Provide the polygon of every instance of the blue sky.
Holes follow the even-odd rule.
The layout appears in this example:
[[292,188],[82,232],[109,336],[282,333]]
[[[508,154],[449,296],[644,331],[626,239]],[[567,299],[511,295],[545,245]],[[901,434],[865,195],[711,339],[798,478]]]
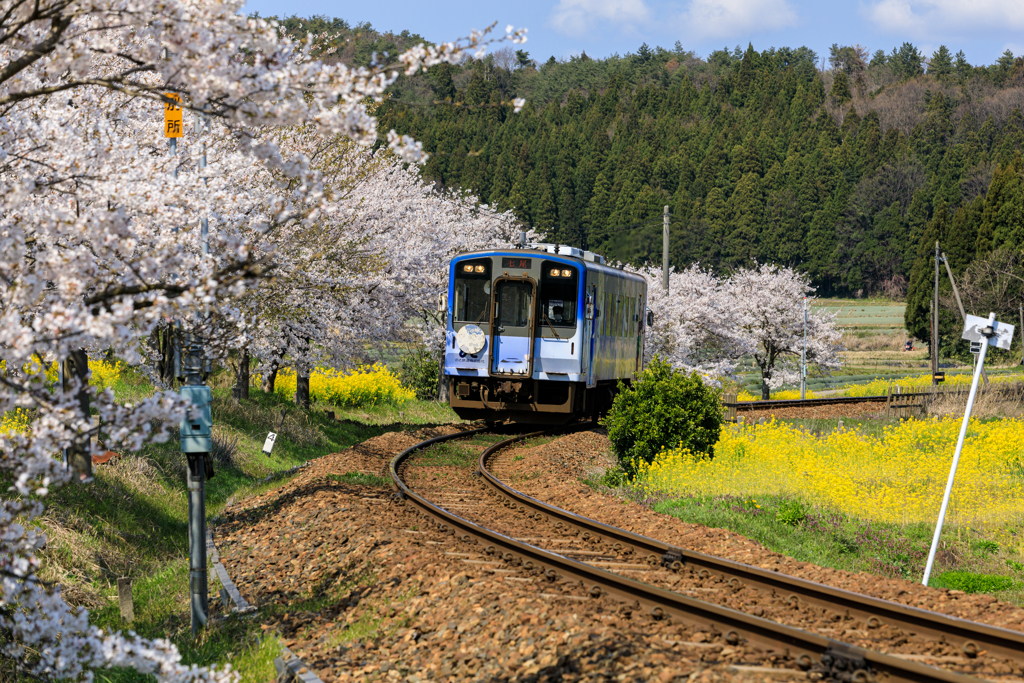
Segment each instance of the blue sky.
[[1024,52],[1024,0],[856,0],[846,3],[797,0],[521,0],[511,3],[489,3],[464,0],[388,0],[377,3],[346,3],[329,0],[249,0],[245,11],[277,16],[321,14],[345,18],[351,25],[368,20],[377,30],[409,30],[433,41],[449,40],[496,21],[501,28],[508,24],[529,28],[527,50],[534,59],[565,58],[583,51],[594,57],[633,52],[643,43],[672,47],[676,41],[705,58],[713,49],[751,42],[758,51],[774,46],[807,46],[826,58],[831,43],[864,45],[872,52],[880,48],[888,52],[908,39],[928,55],[943,43],[954,53],[962,48],[971,64],[991,64],[1008,48],[1017,56]]

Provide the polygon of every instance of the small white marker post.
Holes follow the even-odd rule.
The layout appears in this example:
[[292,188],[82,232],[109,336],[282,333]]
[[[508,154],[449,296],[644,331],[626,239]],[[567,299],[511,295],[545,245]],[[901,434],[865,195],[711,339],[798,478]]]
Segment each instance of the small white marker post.
[[268,434],[262,449],[264,454],[269,455],[271,454],[276,438],[277,434],[272,432]]
[[958,438],[951,467],[925,569],[922,584],[927,587],[929,581],[958,465],[970,418],[987,349],[990,345],[1008,349],[1013,336],[1013,326],[995,322],[995,313],[991,313],[987,320],[976,316],[966,316],[962,338],[972,341],[981,341],[981,347],[978,355],[964,416]]

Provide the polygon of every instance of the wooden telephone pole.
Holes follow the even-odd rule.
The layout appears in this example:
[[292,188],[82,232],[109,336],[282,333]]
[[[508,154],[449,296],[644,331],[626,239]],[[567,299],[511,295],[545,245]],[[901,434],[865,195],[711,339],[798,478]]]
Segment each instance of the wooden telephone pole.
[[939,278],[940,246],[938,241],[936,241],[934,258],[935,262],[934,267],[934,289],[932,307],[932,330],[931,339],[932,369],[932,386],[938,386],[939,358],[939,304],[938,300]]

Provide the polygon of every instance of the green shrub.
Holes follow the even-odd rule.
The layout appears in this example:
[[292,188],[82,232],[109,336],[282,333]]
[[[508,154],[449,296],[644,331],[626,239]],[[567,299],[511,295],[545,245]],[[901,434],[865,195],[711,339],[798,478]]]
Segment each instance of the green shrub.
[[972,546],[973,550],[979,554],[984,555],[995,553],[999,550],[999,545],[997,542],[989,540],[980,540],[973,543]]
[[609,488],[618,488],[623,486],[627,483],[626,474],[620,466],[615,466],[607,470],[599,479],[598,483]]
[[720,433],[722,418],[720,391],[707,386],[696,373],[688,375],[670,367],[667,363],[656,356],[640,374],[631,387],[622,385],[605,420],[610,440],[623,469],[632,476],[635,461],[643,460],[649,463],[664,449],[680,447],[711,456]]
[[408,353],[402,360],[399,377],[403,385],[415,391],[417,399],[424,400],[437,399],[439,374],[439,358],[437,353],[432,353],[425,345],[419,345]]
[[937,576],[930,582],[930,586],[963,591],[969,593],[988,593],[1013,589],[1017,583],[1011,578],[1004,576],[973,573],[965,571],[949,571]]
[[792,500],[784,501],[775,515],[778,522],[792,526],[797,526],[806,519],[808,512],[804,505],[798,501]]

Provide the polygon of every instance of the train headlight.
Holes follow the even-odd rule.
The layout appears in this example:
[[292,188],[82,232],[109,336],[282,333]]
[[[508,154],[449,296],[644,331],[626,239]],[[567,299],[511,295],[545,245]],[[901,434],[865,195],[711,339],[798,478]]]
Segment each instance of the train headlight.
[[467,273],[472,273],[473,271],[473,265],[471,264],[467,264],[463,266],[463,271]]
[[571,277],[572,271],[567,269],[561,271],[561,276],[564,277]]
[[480,264],[475,266],[475,272],[478,273],[484,273],[485,271],[485,266],[482,264]]
[[555,269],[551,269],[550,274],[553,277],[558,277],[560,274],[560,270],[556,268]]

